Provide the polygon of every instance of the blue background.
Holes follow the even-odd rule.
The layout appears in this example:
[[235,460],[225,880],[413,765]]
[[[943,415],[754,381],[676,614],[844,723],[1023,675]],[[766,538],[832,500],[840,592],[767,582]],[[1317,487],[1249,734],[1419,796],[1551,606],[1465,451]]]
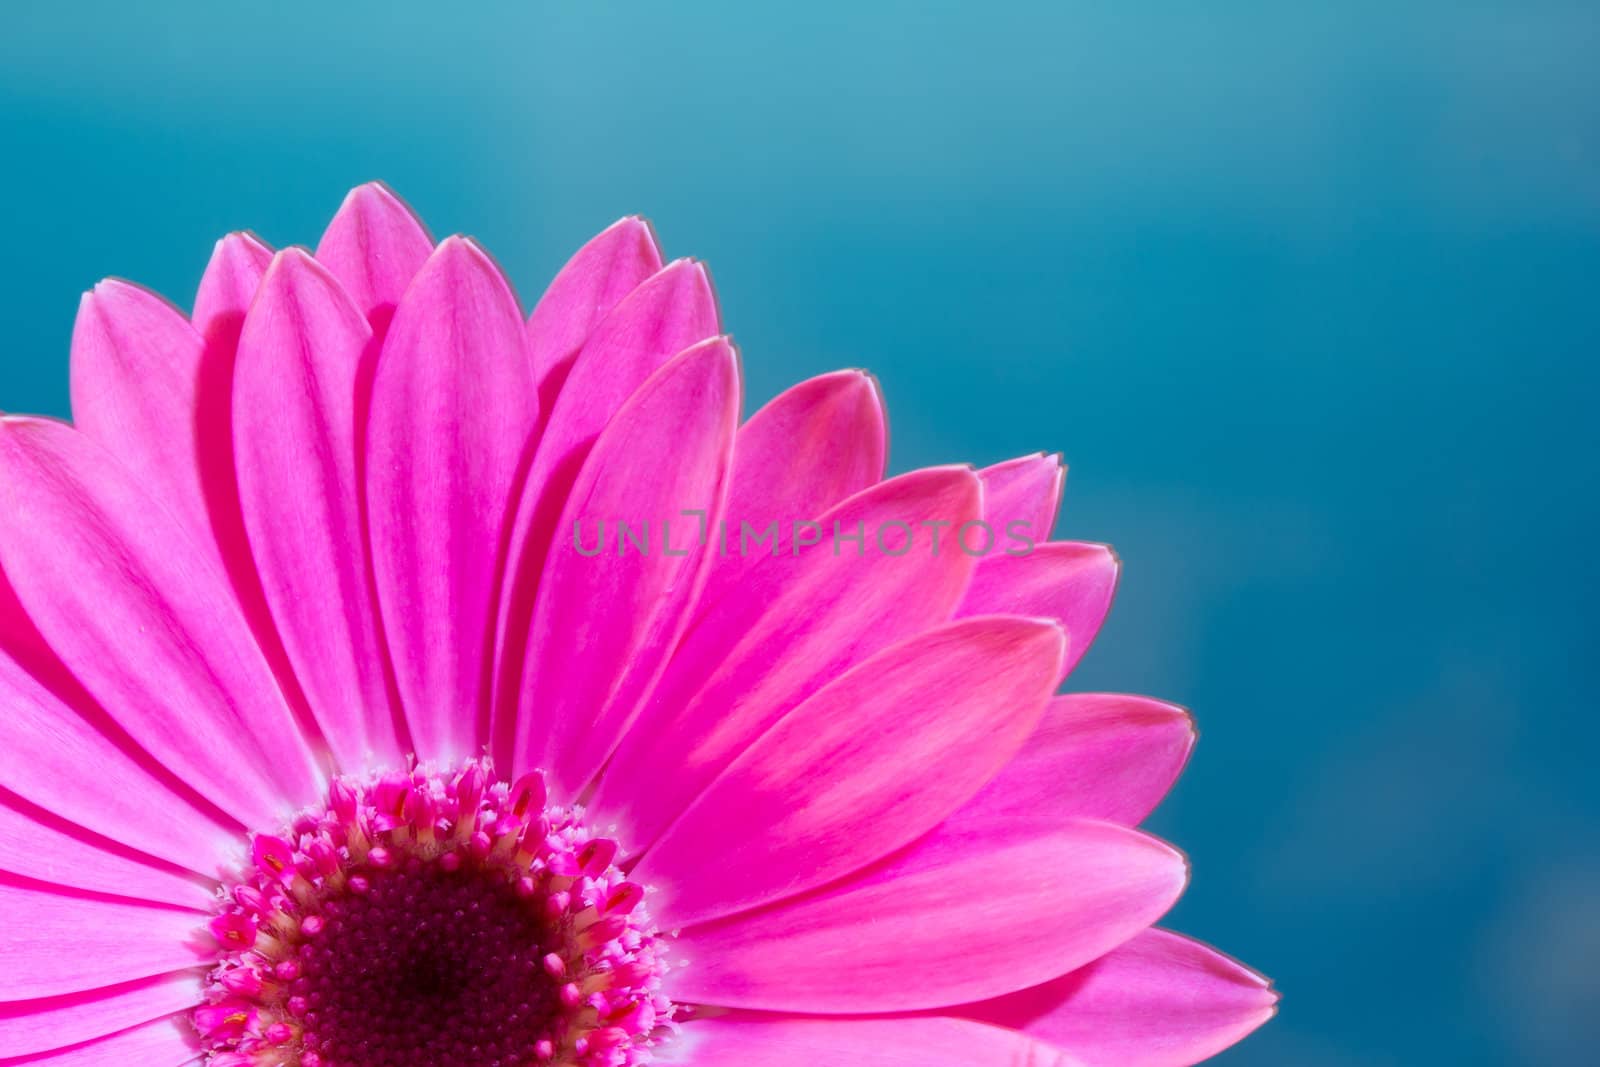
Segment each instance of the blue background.
[[1286,998],[1279,1019],[1222,1061],[1235,1067],[1587,1062],[1600,1039],[1600,810],[1590,772],[1600,735],[1595,706],[1595,398],[1600,395],[1600,9],[1590,2],[936,3],[766,5],[573,1],[517,4],[444,19],[435,5],[8,5],[0,19],[1,403],[11,411],[67,412],[67,347],[77,295],[104,274],[137,278],[186,304],[215,237],[248,226],[273,243],[312,242],[349,185],[387,179],[442,233],[470,231],[491,246],[530,303],[571,249],[619,214],[648,213],[670,252],[707,258],[746,361],[751,405],[812,372],[863,364],[881,376],[891,404],[894,468],[1060,448],[1071,464],[1061,532],[1115,543],[1127,564],[1120,602],[1076,685],[1152,692],[1194,707],[1204,735],[1188,774],[1153,824],[1192,853],[1196,881],[1171,920],[1277,978]]

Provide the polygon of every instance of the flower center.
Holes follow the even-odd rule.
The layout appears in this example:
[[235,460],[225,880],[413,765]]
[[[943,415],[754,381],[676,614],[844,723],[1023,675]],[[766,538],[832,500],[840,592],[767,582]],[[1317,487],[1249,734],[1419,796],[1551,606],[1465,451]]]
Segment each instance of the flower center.
[[672,1029],[672,1006],[660,992],[664,948],[642,906],[643,891],[615,868],[616,842],[589,834],[578,810],[547,804],[543,779],[534,773],[510,785],[495,780],[487,761],[472,761],[449,778],[424,768],[365,781],[335,780],[324,808],[304,813],[285,834],[254,837],[251,864],[232,885],[210,927],[221,952],[195,1020],[213,1067],[629,1067]]

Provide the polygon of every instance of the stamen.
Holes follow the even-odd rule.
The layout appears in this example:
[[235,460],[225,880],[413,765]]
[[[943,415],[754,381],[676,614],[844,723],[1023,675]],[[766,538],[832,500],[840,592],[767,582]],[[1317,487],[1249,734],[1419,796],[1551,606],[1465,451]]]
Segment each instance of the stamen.
[[363,781],[342,778],[331,784],[325,808],[303,813],[284,834],[258,834],[251,840],[251,865],[221,899],[209,926],[221,959],[208,981],[207,1003],[193,1014],[212,1067],[627,1067],[649,1061],[649,1050],[675,1028],[673,1007],[660,990],[664,949],[643,906],[644,890],[617,871],[618,842],[588,833],[578,809],[550,805],[542,775],[528,774],[512,785],[496,781],[488,762],[476,759],[448,778],[425,767]]

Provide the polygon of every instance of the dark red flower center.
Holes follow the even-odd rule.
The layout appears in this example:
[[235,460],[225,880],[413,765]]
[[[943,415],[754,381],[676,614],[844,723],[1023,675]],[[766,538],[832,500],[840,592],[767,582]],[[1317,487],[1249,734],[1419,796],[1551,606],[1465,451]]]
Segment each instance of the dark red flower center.
[[641,905],[643,891],[615,869],[616,843],[587,833],[576,811],[546,804],[542,780],[534,774],[511,786],[495,782],[485,762],[473,762],[449,780],[422,770],[361,783],[335,781],[325,810],[305,814],[288,834],[254,837],[251,862],[211,925],[221,960],[195,1019],[214,1067],[628,1067],[672,1028],[671,1006],[659,991],[663,949]]
[[450,872],[418,862],[394,873],[368,869],[368,890],[324,905],[330,922],[300,958],[306,1011],[303,1043],[330,1064],[356,1063],[378,1067],[423,1067],[456,1063],[518,1065],[534,1062],[535,1048],[561,1012],[558,983],[543,971],[541,957],[561,945],[562,933],[526,905],[503,879],[488,878],[476,864]]

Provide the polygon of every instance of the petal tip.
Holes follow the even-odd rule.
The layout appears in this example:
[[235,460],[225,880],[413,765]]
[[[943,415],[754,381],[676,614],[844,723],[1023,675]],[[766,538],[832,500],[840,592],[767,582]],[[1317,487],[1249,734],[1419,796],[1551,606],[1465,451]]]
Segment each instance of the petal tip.
[[714,296],[714,287],[709,266],[706,262],[694,257],[684,257],[673,261],[663,268],[664,271],[673,270],[681,273],[687,278],[711,290]]
[[419,279],[436,273],[444,275],[447,285],[463,281],[462,274],[474,275],[488,282],[491,288],[504,298],[508,298],[515,307],[519,322],[526,317],[520,303],[520,299],[498,262],[486,248],[472,237],[454,233],[438,243],[418,274]]
[[704,261],[694,257],[681,257],[668,262],[662,269],[663,273],[670,273],[675,276],[681,275],[687,278],[697,279],[707,284],[710,280],[710,271],[708,266]]
[[677,358],[688,358],[712,360],[718,374],[729,374],[737,378],[742,377],[742,354],[731,334],[720,334],[696,343],[683,350]]
[[847,389],[861,394],[863,398],[875,404],[879,407],[883,406],[884,394],[881,384],[876,375],[866,368],[849,368],[835,373],[845,382]]
[[660,243],[653,223],[641,214],[630,214],[620,218],[605,229],[600,236],[621,242],[631,240],[659,251]]
[[100,280],[80,298],[80,313],[86,306],[92,307],[108,326],[117,317],[128,313],[140,314],[154,309],[158,315],[170,312],[187,321],[188,316],[175,304],[161,293],[132,281],[114,276],[110,276]]
[[1024,643],[1036,643],[1042,647],[1054,644],[1057,668],[1064,659],[1070,642],[1070,636],[1064,623],[1060,619],[1043,616],[1011,616],[1018,625],[1020,640]]
[[85,295],[94,297],[97,302],[132,296],[145,291],[135,283],[117,277],[111,276],[102,279],[94,284]]
[[336,213],[336,218],[348,215],[397,217],[403,215],[426,232],[426,228],[418,215],[402,197],[383,181],[374,179],[357,185],[349,190]]
[[309,251],[300,246],[291,245],[274,253],[263,278],[263,285],[268,280],[282,274],[293,277],[307,271],[317,271],[321,269],[314,257]]
[[239,250],[257,250],[271,254],[271,247],[258,234],[249,230],[234,230],[225,234],[214,243],[213,254],[230,254]]

